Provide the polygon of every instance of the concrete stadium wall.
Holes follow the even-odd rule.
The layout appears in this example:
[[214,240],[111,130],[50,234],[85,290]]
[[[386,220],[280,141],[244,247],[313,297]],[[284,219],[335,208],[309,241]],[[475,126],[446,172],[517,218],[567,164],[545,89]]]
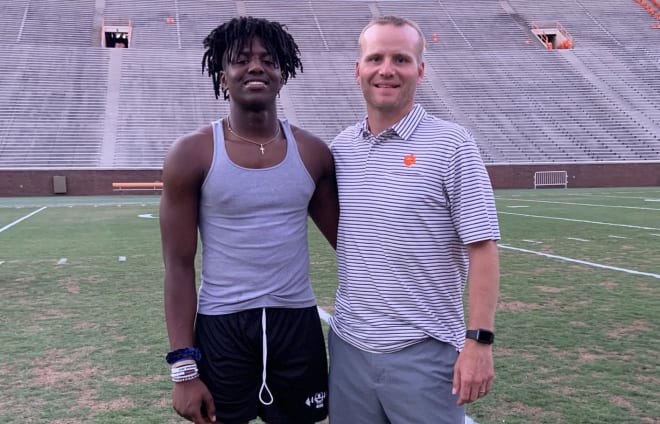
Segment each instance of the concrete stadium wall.
[[136,191],[114,192],[112,188],[112,182],[147,182],[162,181],[162,170],[158,169],[139,170],[95,169],[68,169],[64,170],[0,170],[0,196],[50,196],[54,194],[53,176],[66,176],[66,194],[57,194],[58,196],[67,195],[77,196],[84,195],[140,194],[154,193],[150,191]]
[[556,164],[495,165],[487,165],[493,188],[498,189],[525,189],[534,188],[534,172],[541,171],[565,170],[568,174],[568,188],[626,187],[660,186],[660,162],[634,163],[619,162],[621,163],[590,163]]
[[[607,163],[561,164],[487,165],[488,170],[494,189],[524,189],[533,188],[533,176],[535,171],[565,170],[568,172],[568,188],[623,187],[660,186],[660,161],[650,163]],[[19,196],[54,196],[53,176],[66,176],[66,194],[56,194],[60,196],[138,194],[151,193],[147,191],[133,191],[115,192],[112,188],[112,182],[147,182],[162,181],[162,169],[78,169],[56,170],[18,170],[0,170],[0,197]]]

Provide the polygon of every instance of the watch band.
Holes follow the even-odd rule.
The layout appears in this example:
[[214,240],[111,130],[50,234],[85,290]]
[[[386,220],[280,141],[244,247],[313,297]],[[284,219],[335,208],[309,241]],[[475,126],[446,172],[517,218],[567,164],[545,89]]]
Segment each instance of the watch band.
[[477,329],[473,330],[467,330],[465,337],[469,339],[473,339],[479,343],[489,345],[494,343],[494,332],[484,329]]

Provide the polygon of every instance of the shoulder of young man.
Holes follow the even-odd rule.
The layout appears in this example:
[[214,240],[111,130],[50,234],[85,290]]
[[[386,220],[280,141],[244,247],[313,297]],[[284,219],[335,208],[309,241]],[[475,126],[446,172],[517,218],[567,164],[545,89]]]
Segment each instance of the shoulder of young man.
[[179,164],[185,164],[186,168],[193,172],[197,169],[199,171],[206,171],[210,165],[213,149],[213,130],[210,125],[206,125],[177,139],[170,147],[168,154],[168,160],[170,163],[175,162]]
[[174,142],[191,148],[200,143],[205,143],[213,140],[213,127],[210,125],[205,125],[193,131],[182,136]]

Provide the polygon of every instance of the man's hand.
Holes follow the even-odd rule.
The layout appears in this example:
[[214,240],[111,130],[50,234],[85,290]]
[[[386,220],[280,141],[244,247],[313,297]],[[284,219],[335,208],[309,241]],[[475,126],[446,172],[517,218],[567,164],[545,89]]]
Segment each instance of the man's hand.
[[173,395],[173,406],[176,412],[182,417],[196,424],[210,424],[216,422],[214,401],[210,392],[204,383],[198,378],[188,381],[174,384]]
[[469,339],[465,343],[465,347],[459,355],[454,368],[453,394],[459,393],[458,406],[463,405],[474,401],[486,395],[491,389],[492,380],[494,379],[494,369],[492,351],[492,346],[488,345],[480,344],[473,340]]

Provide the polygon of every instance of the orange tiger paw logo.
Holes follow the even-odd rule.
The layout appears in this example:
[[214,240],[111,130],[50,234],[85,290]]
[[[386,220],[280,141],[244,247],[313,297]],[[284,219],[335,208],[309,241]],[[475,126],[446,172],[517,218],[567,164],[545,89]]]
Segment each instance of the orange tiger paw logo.
[[403,161],[405,166],[409,167],[410,166],[414,165],[416,162],[416,158],[414,154],[407,154],[406,156],[405,154]]

